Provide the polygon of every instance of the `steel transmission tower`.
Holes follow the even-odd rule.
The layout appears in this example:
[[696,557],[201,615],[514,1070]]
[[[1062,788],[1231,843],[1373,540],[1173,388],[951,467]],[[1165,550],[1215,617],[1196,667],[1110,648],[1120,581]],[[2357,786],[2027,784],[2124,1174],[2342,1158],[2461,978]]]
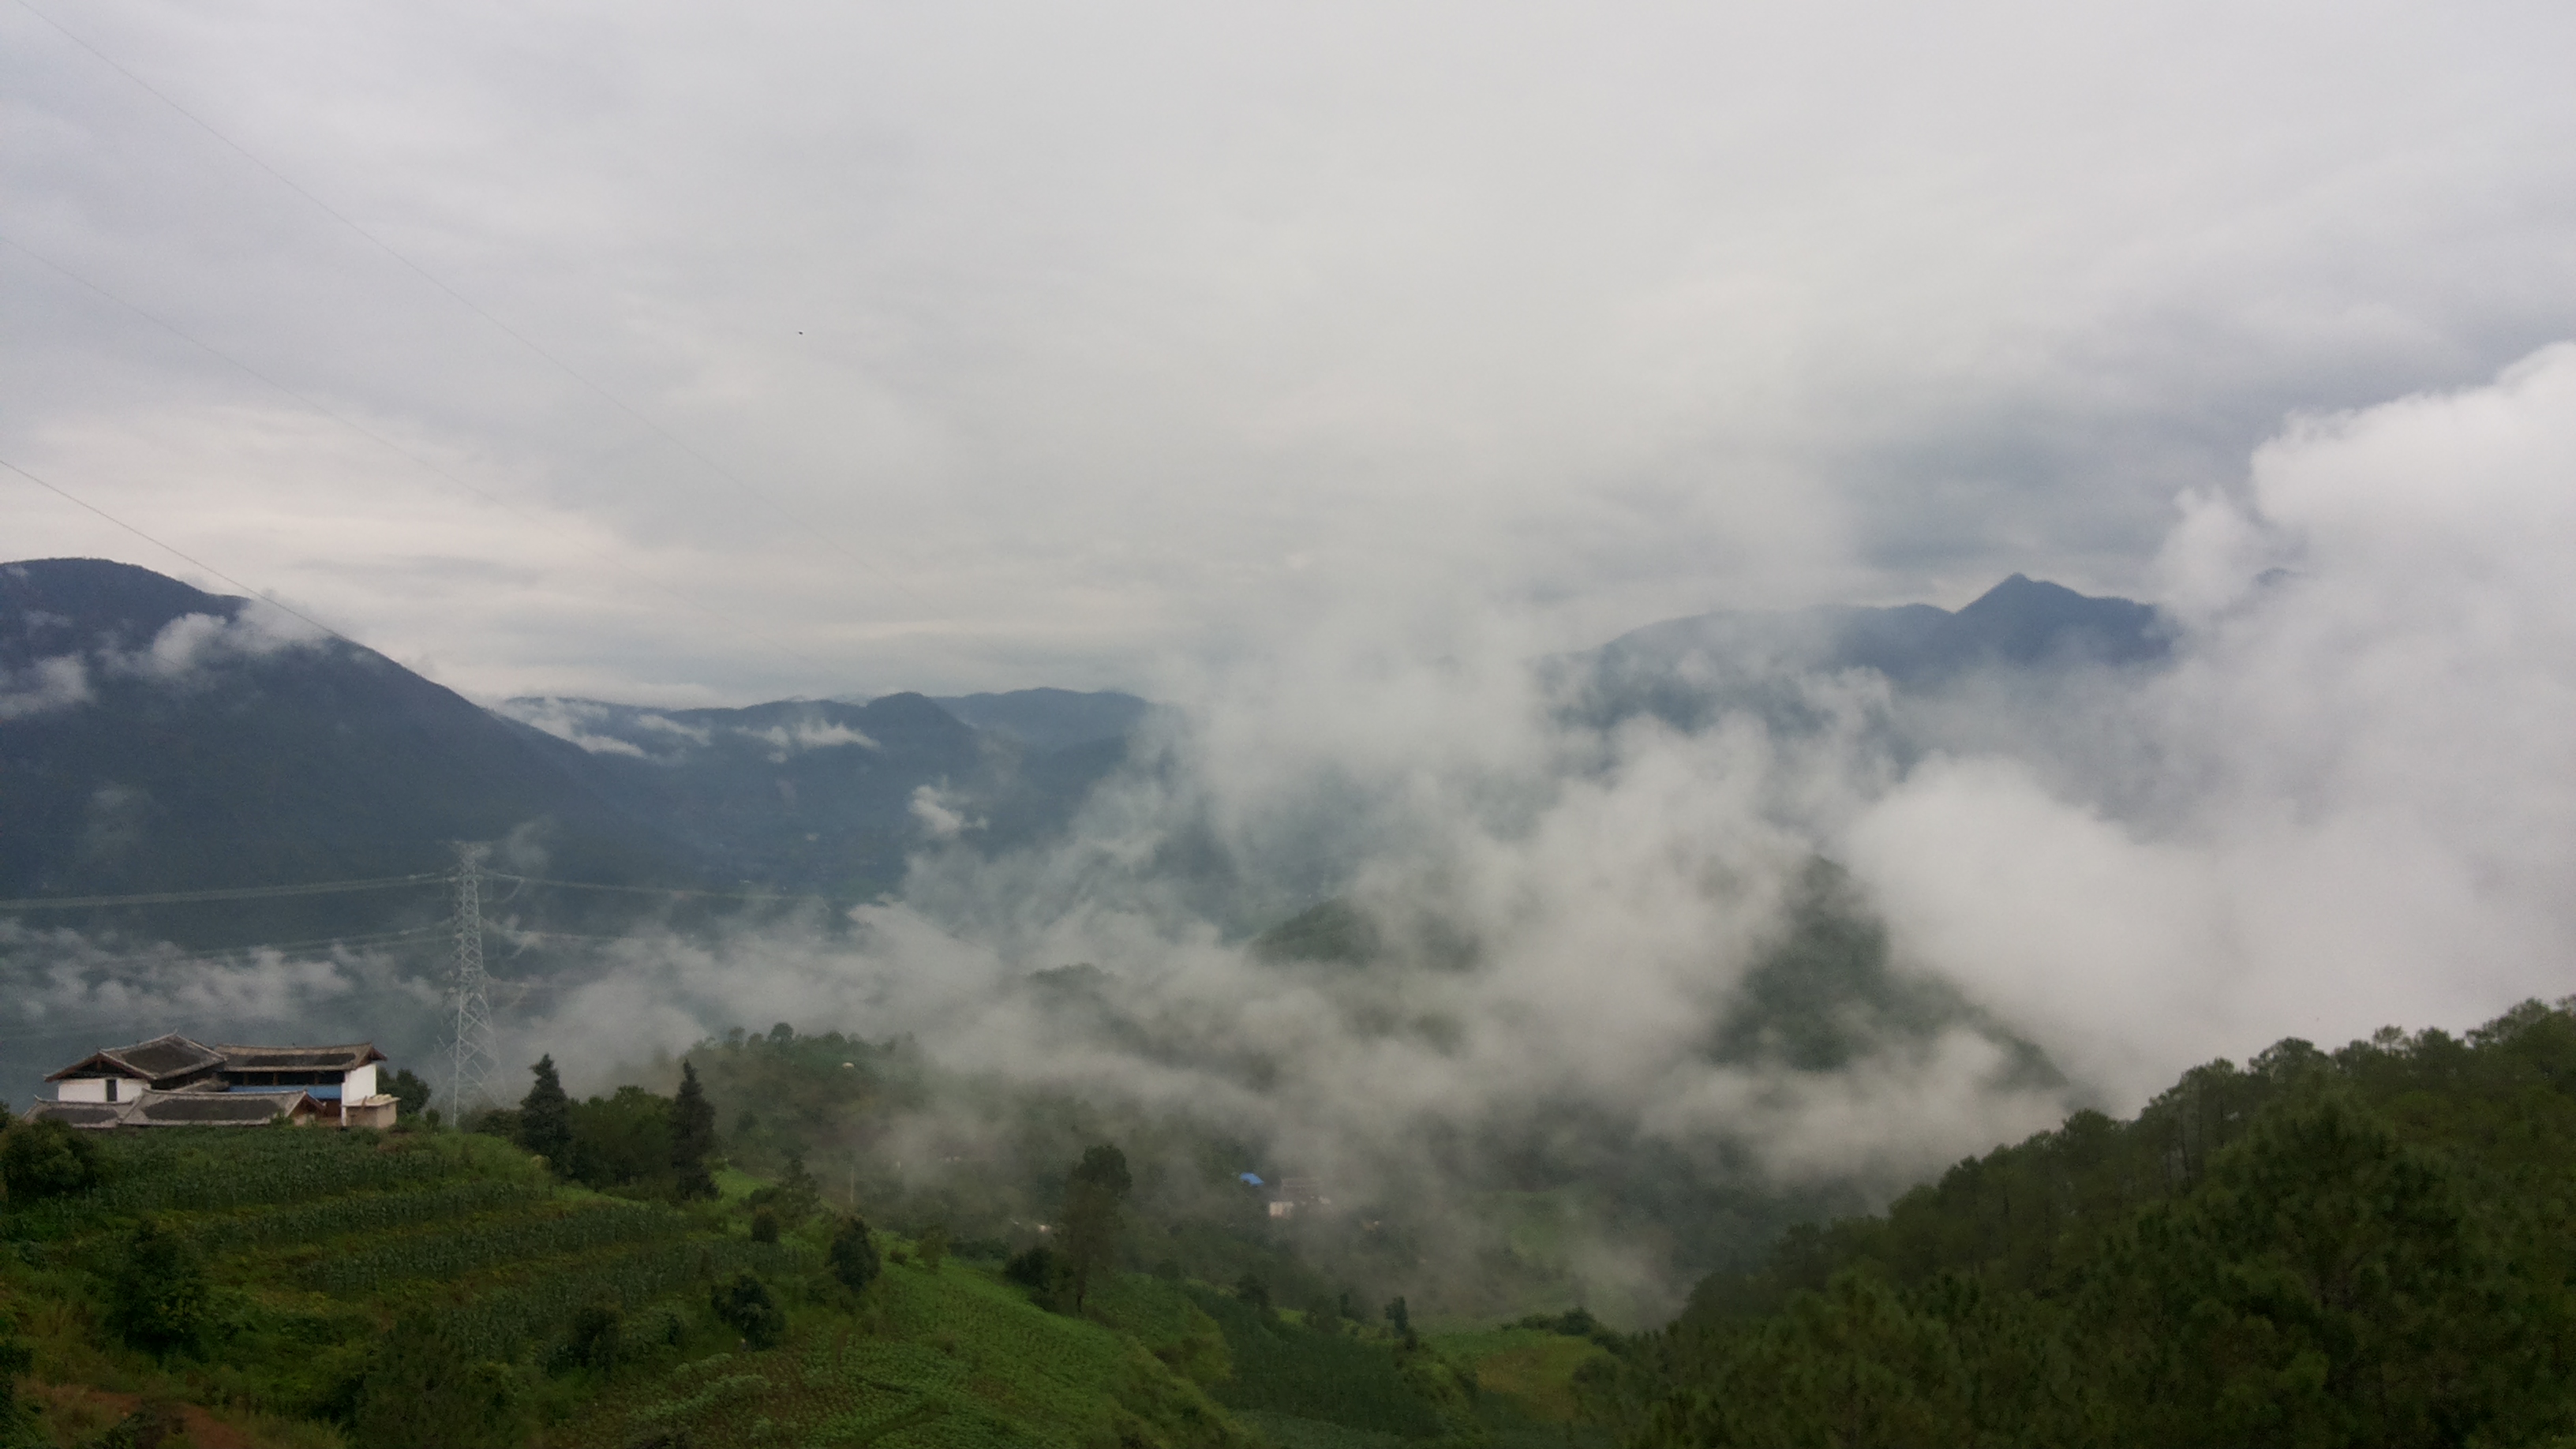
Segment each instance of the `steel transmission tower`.
[[452,985],[454,1008],[448,1104],[460,1126],[466,1111],[489,1100],[490,1078],[498,1064],[489,1004],[488,977],[484,969],[480,899],[481,863],[486,850],[482,844],[460,843],[454,883],[454,968]]

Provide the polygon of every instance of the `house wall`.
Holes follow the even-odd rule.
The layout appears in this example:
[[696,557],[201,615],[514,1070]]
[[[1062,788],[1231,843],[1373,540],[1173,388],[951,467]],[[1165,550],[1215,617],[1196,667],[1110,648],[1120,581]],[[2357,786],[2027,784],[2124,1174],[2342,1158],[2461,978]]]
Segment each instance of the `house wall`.
[[345,1126],[389,1128],[395,1125],[398,1105],[390,1096],[371,1101],[352,1101],[344,1098]]
[[[107,1077],[67,1079],[58,1083],[57,1100],[64,1102],[102,1103],[106,1101]],[[128,1099],[134,1094],[130,1091],[120,1091],[120,1099]]]
[[362,1101],[377,1094],[376,1064],[369,1063],[346,1073],[343,1083],[343,1101],[352,1102]]

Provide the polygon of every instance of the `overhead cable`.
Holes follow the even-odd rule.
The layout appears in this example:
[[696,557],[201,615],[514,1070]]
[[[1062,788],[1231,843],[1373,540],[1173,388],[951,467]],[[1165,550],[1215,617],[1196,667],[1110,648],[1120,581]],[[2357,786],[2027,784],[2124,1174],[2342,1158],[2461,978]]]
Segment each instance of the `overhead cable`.
[[513,879],[524,884],[553,884],[566,890],[615,890],[626,895],[688,895],[706,900],[818,900],[826,905],[869,905],[865,900],[855,900],[837,895],[798,895],[794,892],[751,892],[747,890],[682,890],[678,887],[661,887],[657,884],[602,884],[581,879],[547,879],[543,877],[515,877],[502,871],[483,871],[493,879]]
[[881,566],[852,550],[700,450],[668,431],[653,419],[507,323],[189,109],[26,0],[16,0],[20,7],[315,207],[496,329],[725,481],[751,495],[812,537],[880,578],[928,612],[929,603]]
[[447,871],[394,877],[281,886],[259,886],[209,890],[78,897],[40,897],[0,900],[0,911],[102,907],[273,898],[389,889],[450,880]]
[[243,594],[278,609],[355,648],[365,648],[348,636],[300,611],[260,592],[230,575],[88,502],[56,484],[4,458],[0,458],[0,465],[74,504],[241,590]]
[[[535,526],[567,539],[572,536],[564,528],[460,477],[414,451],[258,369],[250,363],[112,291],[87,276],[1,233],[0,243],[240,371],[321,416],[368,439],[452,485]],[[666,583],[628,565],[602,549],[580,544],[601,562],[785,656],[822,678],[832,670],[767,636],[747,624],[686,595]]]

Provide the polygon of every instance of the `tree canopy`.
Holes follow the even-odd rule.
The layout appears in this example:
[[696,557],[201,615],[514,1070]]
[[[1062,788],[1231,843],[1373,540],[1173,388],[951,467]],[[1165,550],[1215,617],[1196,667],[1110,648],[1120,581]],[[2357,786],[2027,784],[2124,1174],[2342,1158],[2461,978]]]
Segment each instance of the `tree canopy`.
[[573,1139],[569,1101],[550,1053],[531,1068],[535,1081],[519,1106],[518,1139],[523,1148],[542,1156],[560,1173],[570,1176]]
[[1636,1445],[1986,1443],[2410,1445],[2547,1441],[2576,1431],[2576,1295],[2568,1287],[2576,1228],[2576,1012],[2529,1003],[2467,1036],[2389,1031],[2331,1054],[2286,1040],[2241,1069],[2222,1061],[2194,1070],[2129,1123],[2083,1112],[2056,1130],[1964,1163],[1877,1215],[1793,1231],[1755,1272],[1712,1275],[1671,1329],[1637,1338],[1584,1372],[1590,1413]]

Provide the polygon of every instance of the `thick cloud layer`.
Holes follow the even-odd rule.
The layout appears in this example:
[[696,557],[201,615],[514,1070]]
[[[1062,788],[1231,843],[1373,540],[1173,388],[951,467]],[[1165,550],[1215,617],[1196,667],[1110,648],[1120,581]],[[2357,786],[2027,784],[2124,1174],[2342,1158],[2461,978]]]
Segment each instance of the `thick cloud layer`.
[[[2126,14],[2026,3],[1761,9],[1314,5],[1268,14],[1185,7],[525,5],[353,10],[85,0],[0,12],[0,285],[8,296],[0,454],[463,689],[679,704],[1043,684],[1150,686],[1173,657],[1227,661],[1318,609],[1460,597],[1521,613],[1544,649],[1711,607],[1964,598],[2011,571],[2138,593],[2175,492],[2223,492],[2279,416],[2467,382],[2576,327],[2570,13],[2556,4],[2172,4]],[[12,551],[175,562],[20,479]],[[259,158],[251,161],[137,84],[139,79]]]
[[[1864,672],[1778,676],[1808,726],[1783,730],[1740,708],[1687,732],[1645,715],[1589,725],[1521,651],[1525,621],[1474,610],[1317,620],[1292,649],[1193,680],[1134,768],[1100,791],[1066,842],[993,859],[955,842],[917,856],[900,902],[858,910],[841,932],[809,919],[688,940],[645,932],[521,996],[506,1016],[505,1061],[552,1051],[584,1088],[667,1071],[669,1055],[730,1024],[912,1036],[944,1066],[1190,1116],[1344,1184],[1427,1200],[1658,1153],[1680,1175],[1868,1197],[2091,1104],[2127,1111],[2186,1066],[2298,1033],[2333,1045],[2384,1024],[2467,1026],[2528,995],[2562,995],[2576,921],[2562,885],[2576,866],[2576,595],[2576,347],[2550,348],[2477,387],[2296,420],[2255,454],[2242,497],[2186,496],[2162,557],[2178,639],[2166,665],[1977,675],[1923,695]],[[32,1019],[123,1002],[133,1010],[340,1013],[384,962],[279,958],[145,969],[131,982],[73,959],[24,979]],[[1812,1060],[1782,1036],[1782,954],[1824,878],[1851,919],[1883,919],[1892,956],[1884,980],[1812,962],[1834,1053]],[[1339,962],[1256,948],[1246,937],[1326,898],[1344,903],[1374,944]],[[1672,1259],[1602,1233],[1579,1251],[1586,1275],[1650,1309],[1677,1290]]]
[[2256,454],[2247,501],[2191,498],[2163,560],[2192,631],[2184,662],[2135,701],[2091,776],[1994,757],[1942,759],[1917,771],[1849,828],[1846,847],[1918,963],[1964,980],[2134,1097],[2191,1057],[2245,1050],[2257,1037],[2298,1033],[2337,1043],[2387,1023],[2459,1025],[2524,995],[2564,995],[2576,921],[2565,885],[2576,862],[2576,562],[2576,347],[2557,346],[2515,365],[2491,385],[2300,421]]
[[[2387,1024],[2465,1026],[2525,995],[2559,995],[2576,923],[2560,886],[2576,862],[2576,746],[2563,726],[2576,692],[2576,612],[2563,581],[2576,566],[2576,347],[2525,360],[2490,386],[2298,422],[2256,455],[2246,504],[2190,499],[2166,553],[2183,631],[2176,662],[2157,672],[2075,674],[2036,694],[2027,681],[1978,681],[1933,701],[1903,699],[1867,675],[1804,681],[1823,730],[1780,736],[1738,713],[1693,736],[1641,719],[1604,732],[1566,726],[1524,670],[1453,631],[1444,658],[1416,664],[1326,631],[1306,653],[1214,682],[1156,767],[1106,792],[1067,847],[990,862],[961,850],[920,860],[902,904],[866,913],[860,950],[759,943],[672,958],[650,949],[551,1025],[615,1042],[648,1010],[671,1046],[721,1018],[910,1031],[963,1065],[1108,1083],[1170,1105],[1246,1113],[1320,1156],[1365,1156],[1427,1123],[1581,1101],[1678,1141],[1751,1143],[1770,1172],[1895,1179],[2043,1123],[2077,1100],[2129,1109],[2188,1064],[2300,1033],[2334,1044]],[[1882,1044],[1854,1069],[1821,1074],[1713,1055],[1709,1036],[1782,928],[1781,906],[1815,853],[1847,864],[1908,972],[1954,984],[1989,1015]],[[1227,943],[1333,891],[1379,922],[1402,969],[1358,977],[1281,966]],[[1106,968],[1121,1019],[1149,1023],[1150,1050],[1066,1027],[1004,987],[1025,972],[1078,960]],[[2003,1038],[2023,1033],[2074,1077],[2064,1090],[2015,1074]],[[1283,1064],[1249,1092],[1244,1062]]]

